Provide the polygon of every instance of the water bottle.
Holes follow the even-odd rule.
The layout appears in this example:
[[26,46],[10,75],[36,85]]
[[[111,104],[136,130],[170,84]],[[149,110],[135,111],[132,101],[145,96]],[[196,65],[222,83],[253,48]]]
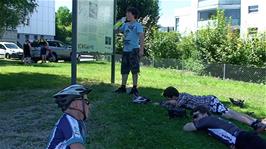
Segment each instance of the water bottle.
[[115,24],[114,29],[116,30],[123,25],[126,21],[126,17],[123,17]]

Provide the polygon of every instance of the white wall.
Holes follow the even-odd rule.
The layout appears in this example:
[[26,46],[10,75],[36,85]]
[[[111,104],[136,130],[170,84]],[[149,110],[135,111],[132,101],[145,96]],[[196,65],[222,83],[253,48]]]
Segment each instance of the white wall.
[[[265,22],[266,14],[266,4],[264,0],[242,0],[241,3],[241,35],[242,37],[246,37],[248,33],[248,28],[258,27],[258,32],[265,32],[266,30],[266,20]],[[252,6],[253,5],[258,5],[258,12],[248,13],[248,6]]]
[[17,28],[18,33],[25,34],[31,34],[44,35],[48,35],[55,36],[55,0],[37,0],[37,2],[39,6],[37,7],[35,12],[29,16],[30,18],[29,25],[19,25]]
[[[177,9],[175,12],[175,18],[179,18],[179,27],[178,31],[182,34],[185,34],[196,31],[197,27],[197,11],[193,9],[195,8],[193,7],[186,7],[188,8]],[[175,29],[176,31],[176,28]]]

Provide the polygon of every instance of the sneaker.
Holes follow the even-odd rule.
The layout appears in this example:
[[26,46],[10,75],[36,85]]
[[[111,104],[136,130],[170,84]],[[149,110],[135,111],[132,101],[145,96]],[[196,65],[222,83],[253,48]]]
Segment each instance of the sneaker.
[[266,130],[266,124],[262,123],[260,120],[256,120],[256,121],[252,123],[251,128],[252,126],[257,133],[258,133],[262,132]]
[[116,90],[113,92],[118,93],[126,93],[126,88],[121,86],[122,87],[120,87]]
[[240,107],[241,108],[245,107],[244,106],[244,102],[246,101],[242,100],[236,100],[232,98],[229,98],[232,104],[233,104]]
[[139,93],[137,88],[135,87],[133,87],[130,92],[129,94],[134,94],[132,95],[138,96]]

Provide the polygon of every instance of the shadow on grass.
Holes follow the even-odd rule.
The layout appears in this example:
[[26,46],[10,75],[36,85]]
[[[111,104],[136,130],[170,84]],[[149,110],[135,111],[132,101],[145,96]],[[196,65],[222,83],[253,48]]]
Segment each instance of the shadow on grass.
[[[175,148],[182,145],[182,148],[207,149],[218,148],[223,149],[227,148],[223,144],[210,137],[205,133],[186,133],[182,131],[182,127],[186,122],[191,121],[191,117],[171,120],[167,117],[167,111],[160,107],[152,104],[140,105],[133,104],[131,101],[132,97],[127,94],[116,94],[112,92],[117,87],[110,84],[96,82],[84,82],[84,84],[90,86],[94,90],[88,95],[92,102],[92,110],[88,125],[89,131],[89,140],[87,146],[89,148],[139,148],[140,144],[142,149],[157,148]],[[48,137],[51,132],[54,125],[62,113],[56,106],[52,97],[53,93],[69,84],[70,79],[65,77],[35,73],[30,74],[26,73],[13,73],[15,74],[0,75],[1,84],[0,85],[0,90],[4,92],[9,99],[1,103],[0,108],[0,118],[4,121],[1,121],[0,130],[2,133],[0,139],[9,144],[11,148],[37,148],[43,148],[47,145]],[[159,101],[163,99],[161,94],[163,90],[161,89],[149,87],[139,87],[140,95],[149,97],[153,101]],[[20,92],[19,89],[30,89],[33,88],[40,89],[35,92],[29,91]],[[18,92],[11,92],[3,90],[6,85],[9,89],[18,90]],[[193,143],[189,143],[189,140],[193,140]],[[26,141],[24,140],[31,140],[30,142]],[[4,79],[4,84],[1,83]],[[8,83],[11,82],[10,87]],[[48,89],[44,91],[41,89]]]
[[0,81],[1,81],[0,85],[0,89],[1,91],[10,90],[16,90],[37,89],[47,89],[54,88],[58,87],[63,86],[70,83],[70,78],[65,77],[57,75],[46,74],[38,73],[10,73],[6,74],[0,74]]
[[29,67],[27,66],[38,67],[59,67],[59,65],[55,66],[57,65],[50,65],[48,62],[47,64],[33,63],[29,65],[26,65],[19,60],[15,60],[11,59],[13,60],[0,59],[0,67],[2,66],[6,67],[11,66],[22,66]]
[[[102,61],[82,61],[77,64],[97,64],[101,65],[104,64],[108,64],[108,62]],[[70,61],[70,63],[71,63],[71,62]]]
[[12,60],[0,59],[0,66],[11,66],[22,65],[22,62],[18,60]]
[[[185,118],[169,119],[167,112],[165,109],[151,103],[147,104],[132,104],[132,95],[124,94],[116,94],[112,92],[116,87],[103,83],[102,83],[92,85],[93,90],[90,96],[89,96],[92,100],[93,107],[90,119],[89,128],[90,136],[90,140],[87,145],[88,148],[138,148],[141,143],[142,148],[174,148],[177,146],[181,146],[184,148],[193,148],[197,149],[202,148],[203,144],[206,149],[215,147],[226,148],[220,143],[218,144],[214,141],[210,141],[205,137],[208,135],[184,135],[184,131],[181,131],[184,124],[192,118]],[[161,94],[164,89],[148,87],[140,87],[139,90],[141,96],[145,96],[149,98],[154,102],[164,100]],[[189,144],[184,141],[177,141],[176,138],[183,138],[183,140],[199,140],[201,141],[196,141],[192,144]],[[135,139],[137,138],[146,138],[144,139]]]

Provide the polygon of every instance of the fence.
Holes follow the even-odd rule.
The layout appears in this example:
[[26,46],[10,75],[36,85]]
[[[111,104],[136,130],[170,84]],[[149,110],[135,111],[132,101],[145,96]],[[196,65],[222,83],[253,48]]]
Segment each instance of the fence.
[[[241,81],[266,84],[266,68],[259,68],[243,66],[238,65],[226,64],[203,64],[201,69],[195,73],[201,75],[217,77],[223,79],[229,79]],[[168,59],[156,58],[142,57],[140,63],[144,66],[148,66],[158,68],[170,68],[180,70],[193,71],[192,67],[187,65],[182,61],[175,59]],[[111,61],[111,57],[106,55],[104,56],[98,56],[97,59],[100,60],[104,60]],[[116,62],[121,62],[121,55],[116,55]]]

